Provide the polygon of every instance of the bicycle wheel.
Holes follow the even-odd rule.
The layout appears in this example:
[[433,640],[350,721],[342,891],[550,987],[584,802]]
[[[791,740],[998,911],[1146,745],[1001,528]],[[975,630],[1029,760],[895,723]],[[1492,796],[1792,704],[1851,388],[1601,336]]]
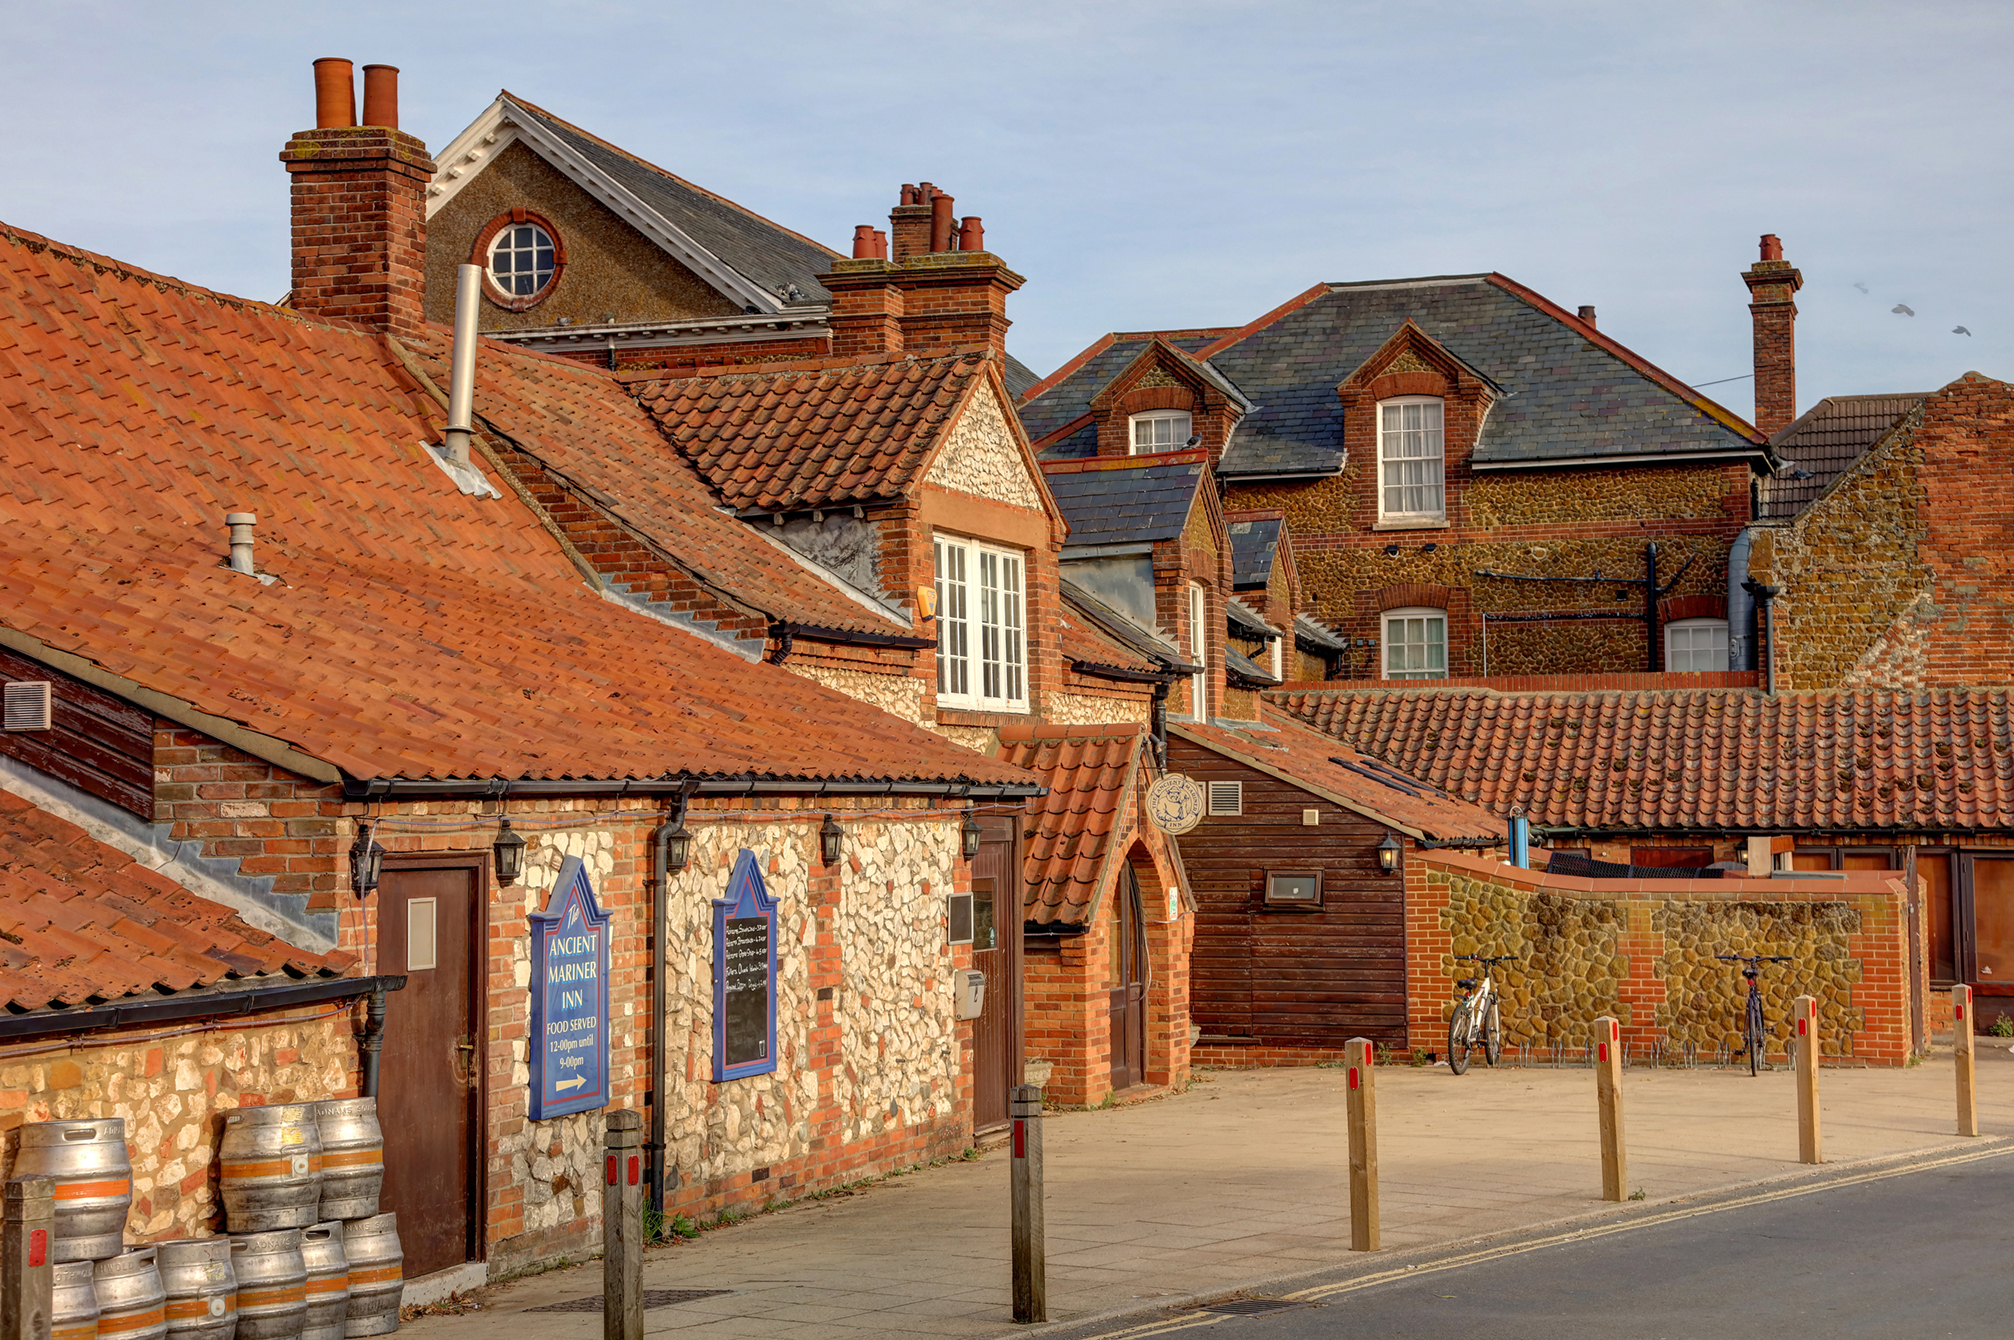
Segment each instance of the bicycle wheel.
[[1449,1025],[1448,1044],[1448,1063],[1453,1074],[1462,1075],[1468,1070],[1471,1027],[1470,1013],[1472,1005],[1465,998],[1456,1008]]
[[1758,1074],[1762,1064],[1765,1041],[1763,1014],[1759,996],[1752,993],[1748,1000],[1746,1026],[1751,1075]]
[[1496,999],[1492,998],[1485,1013],[1482,1026],[1484,1059],[1489,1066],[1493,1067],[1498,1064],[1501,1054],[1501,1038],[1499,1005]]

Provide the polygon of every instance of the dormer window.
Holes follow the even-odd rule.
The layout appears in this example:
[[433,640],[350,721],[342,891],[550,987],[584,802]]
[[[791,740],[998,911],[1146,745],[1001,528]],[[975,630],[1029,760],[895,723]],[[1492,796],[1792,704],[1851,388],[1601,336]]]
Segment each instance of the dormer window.
[[1192,435],[1192,416],[1190,412],[1178,410],[1157,410],[1131,415],[1129,422],[1129,438],[1130,454],[1139,455],[1180,450]]
[[1443,401],[1437,397],[1411,396],[1382,401],[1378,404],[1379,516],[1380,522],[1440,522],[1445,520]]

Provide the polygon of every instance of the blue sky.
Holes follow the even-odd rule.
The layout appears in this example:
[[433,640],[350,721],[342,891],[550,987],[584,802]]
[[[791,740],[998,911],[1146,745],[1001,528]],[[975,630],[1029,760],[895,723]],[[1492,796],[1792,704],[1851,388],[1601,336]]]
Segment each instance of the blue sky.
[[[1799,324],[1800,407],[1827,393],[1930,389],[1969,369],[2014,379],[2014,179],[2008,170],[2014,7],[2006,4],[1704,3],[1133,3],[774,3],[196,4],[1,1],[0,99],[11,133],[0,141],[0,219],[223,290],[272,299],[287,288],[286,180],[275,153],[312,116],[310,60],[327,54],[402,66],[404,125],[438,149],[506,87],[678,173],[839,248],[859,221],[883,224],[899,183],[929,178],[986,221],[989,246],[1025,275],[1009,346],[1045,373],[1105,330],[1242,323],[1315,283],[1498,269],[1568,307],[1594,303],[1605,331],[1696,384],[1750,369],[1744,269],[1762,232],[1777,232],[1806,277]],[[1747,381],[1709,389],[1746,414]]]

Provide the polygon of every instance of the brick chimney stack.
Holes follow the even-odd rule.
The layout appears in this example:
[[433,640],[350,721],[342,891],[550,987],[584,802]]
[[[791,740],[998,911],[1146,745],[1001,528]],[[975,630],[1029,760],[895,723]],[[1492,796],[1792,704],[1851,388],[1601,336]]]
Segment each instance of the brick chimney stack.
[[1755,406],[1754,423],[1765,435],[1772,437],[1796,419],[1794,324],[1797,313],[1794,296],[1802,284],[1801,273],[1783,258],[1782,245],[1776,234],[1761,236],[1759,262],[1741,275],[1751,293]]
[[384,65],[365,66],[364,125],[356,125],[353,66],[348,60],[326,58],[315,61],[316,128],[296,133],[279,156],[291,176],[293,308],[306,314],[351,321],[378,330],[410,336],[422,330],[426,239],[425,198],[436,167],[422,141],[398,129],[397,68]]
[[984,228],[979,216],[954,217],[952,197],[928,183],[903,186],[886,235],[864,224],[856,228],[852,258],[839,261],[818,278],[832,294],[833,355],[843,358],[907,352],[920,354],[974,345],[988,347],[1004,365],[1004,338],[1009,325],[1004,299],[1026,281],[984,250]]

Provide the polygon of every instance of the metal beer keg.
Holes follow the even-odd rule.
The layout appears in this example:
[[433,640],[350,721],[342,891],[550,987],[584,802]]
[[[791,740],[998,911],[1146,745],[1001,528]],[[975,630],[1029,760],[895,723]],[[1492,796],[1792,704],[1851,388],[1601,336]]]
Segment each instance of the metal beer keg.
[[348,1306],[349,1268],[344,1248],[343,1222],[330,1220],[302,1231],[304,1260],[306,1268],[306,1319],[301,1340],[343,1340]]
[[166,1294],[157,1265],[155,1247],[135,1247],[117,1256],[94,1263],[94,1284],[99,1312],[97,1334],[100,1340],[163,1340],[167,1333]]
[[308,1227],[320,1221],[321,1149],[318,1124],[311,1104],[287,1104],[239,1109],[227,1115],[219,1154],[221,1194],[228,1228],[235,1235]]
[[52,1298],[50,1340],[97,1340],[100,1313],[96,1295],[94,1262],[78,1261],[54,1265],[52,1275]]
[[238,1310],[237,1340],[294,1340],[301,1335],[306,1316],[306,1270],[300,1230],[292,1228],[232,1237],[233,1266],[238,1282]]
[[44,1176],[52,1179],[54,1201],[53,1262],[84,1261],[116,1257],[124,1250],[123,1233],[131,1203],[131,1174],[123,1118],[32,1123],[22,1126],[13,1177]]
[[325,1221],[366,1218],[378,1214],[383,1175],[383,1135],[377,1116],[375,1097],[326,1100],[315,1104],[322,1147],[322,1184],[319,1216]]
[[231,1239],[224,1237],[168,1241],[157,1245],[157,1261],[166,1295],[167,1333],[172,1340],[232,1340],[236,1327],[237,1284],[233,1268]]
[[345,1332],[346,1337],[368,1337],[397,1331],[403,1287],[402,1252],[397,1232],[396,1213],[385,1213],[366,1219],[344,1223],[345,1249],[350,1271],[348,1316]]

